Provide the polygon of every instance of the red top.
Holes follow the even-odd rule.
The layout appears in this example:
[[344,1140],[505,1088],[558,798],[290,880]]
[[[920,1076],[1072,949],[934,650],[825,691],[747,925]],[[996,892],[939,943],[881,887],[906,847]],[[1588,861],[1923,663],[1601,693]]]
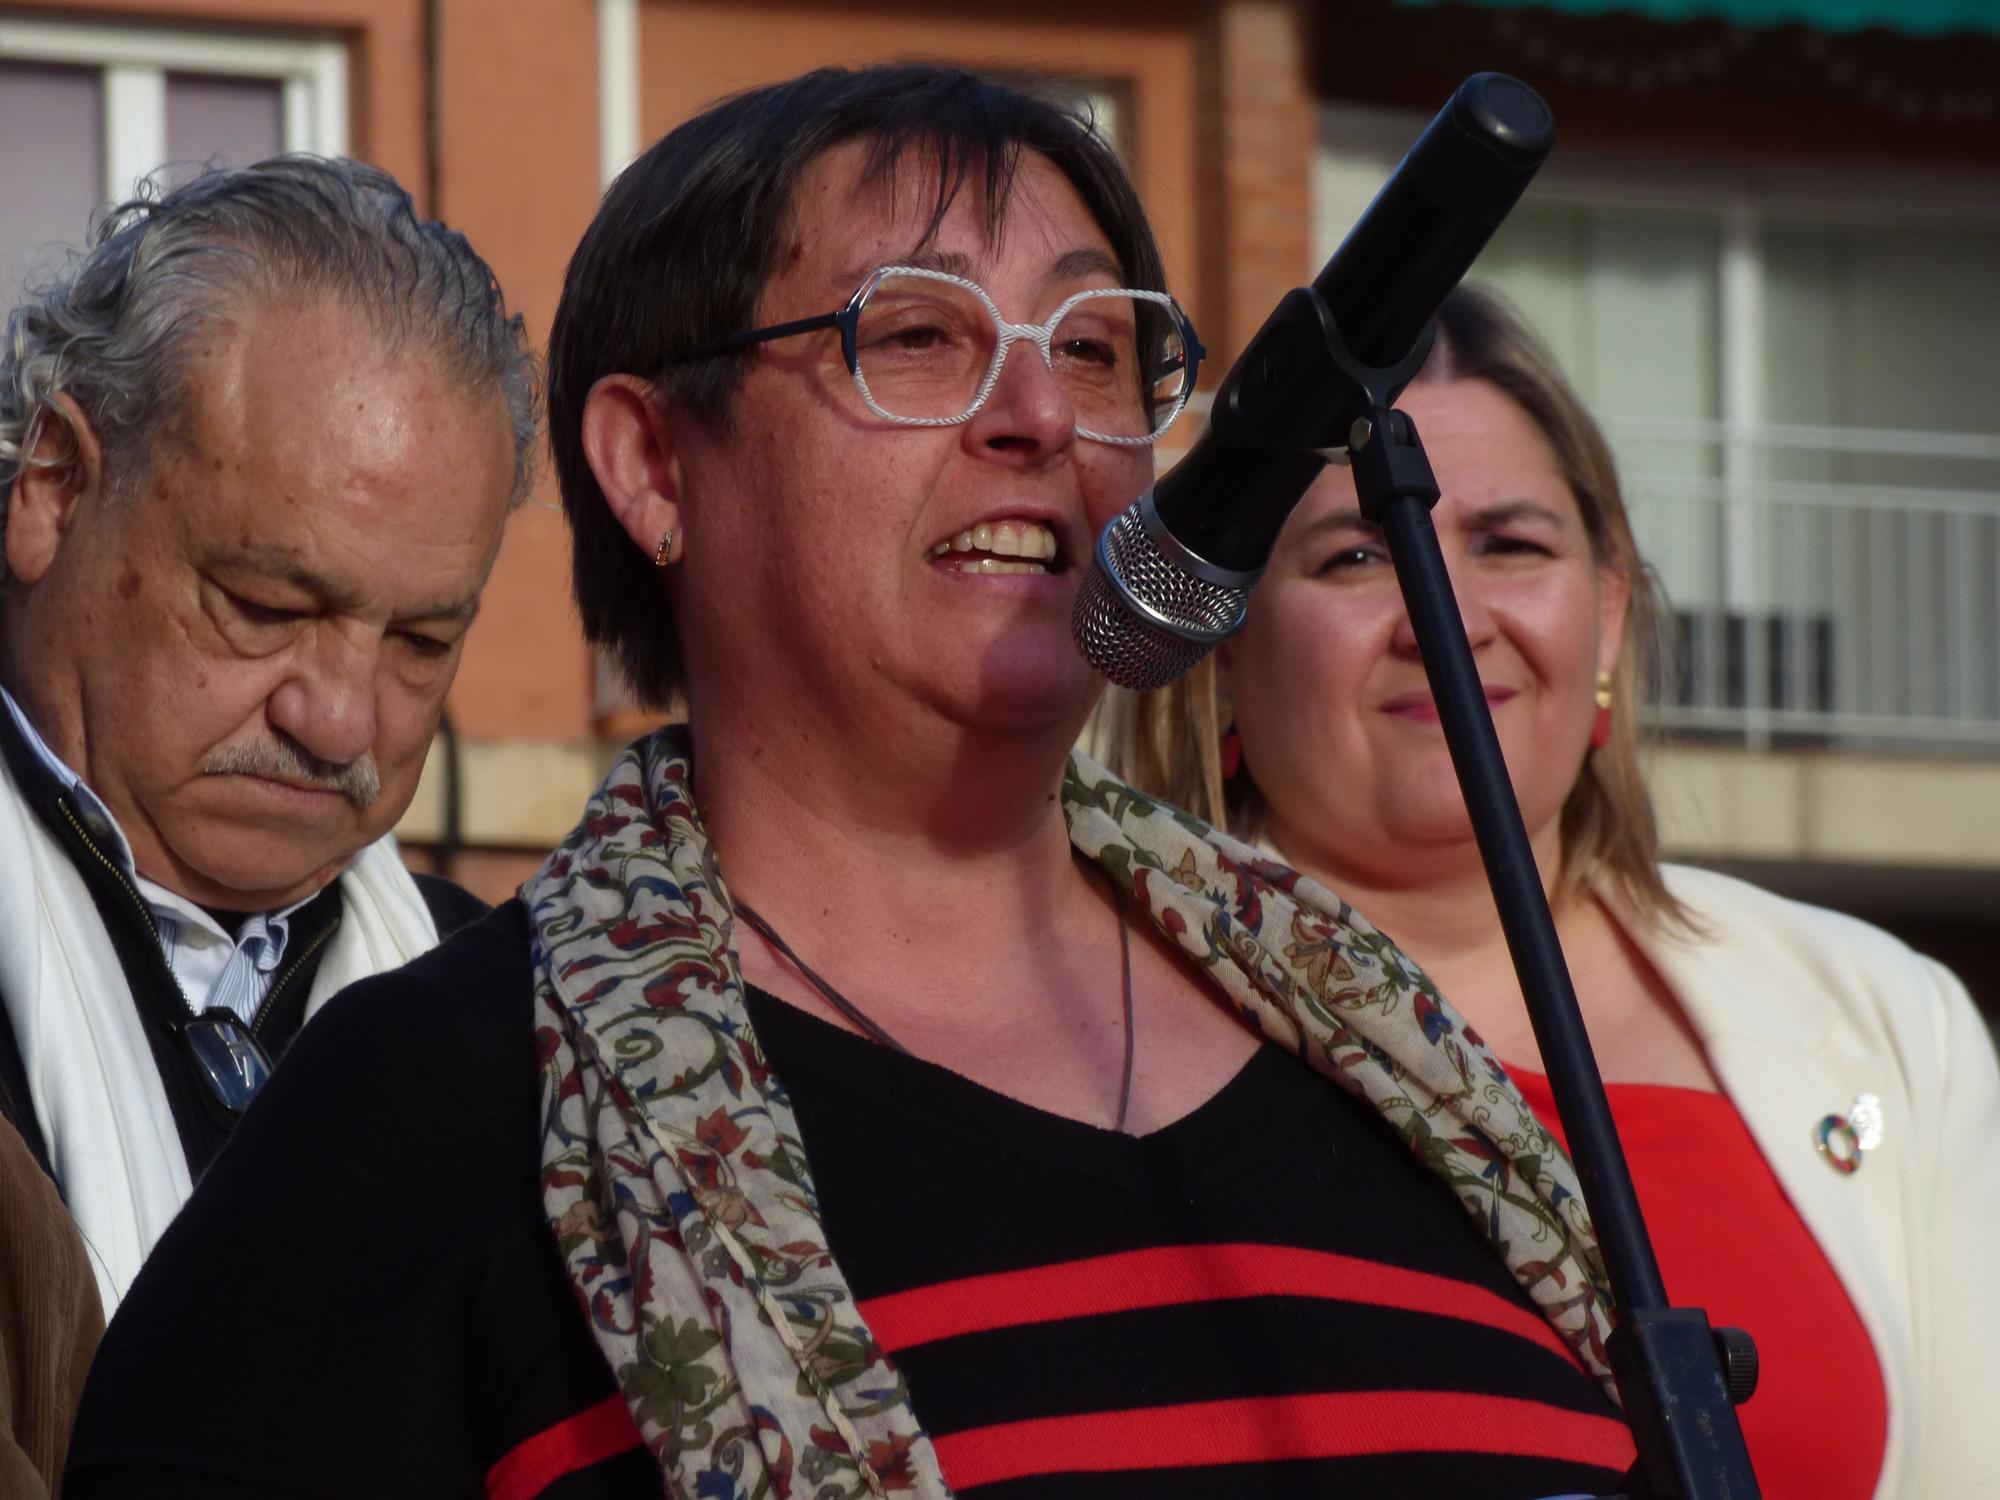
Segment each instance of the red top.
[[[1674,1304],[1703,1308],[1713,1326],[1742,1326],[1754,1336],[1760,1355],[1760,1387],[1738,1412],[1761,1489],[1772,1500],[1866,1500],[1874,1492],[1886,1441],[1887,1405],[1880,1370],[1866,1330],[1828,1261],[1791,1205],[1728,1097],[1671,1085],[1609,1084],[1607,1095],[1670,1299]],[[1508,1071],[1540,1119],[1561,1138],[1552,1094],[1544,1076],[1510,1066]]]

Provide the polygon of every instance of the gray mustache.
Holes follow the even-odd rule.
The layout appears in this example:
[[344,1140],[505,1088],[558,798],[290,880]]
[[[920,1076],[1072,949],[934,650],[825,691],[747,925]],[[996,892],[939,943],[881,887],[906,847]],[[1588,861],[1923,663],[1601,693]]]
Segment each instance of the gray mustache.
[[340,763],[320,759],[292,741],[282,739],[225,747],[212,753],[200,767],[205,775],[242,774],[290,781],[340,793],[357,809],[366,809],[380,794],[379,772],[371,756],[365,754],[352,762]]

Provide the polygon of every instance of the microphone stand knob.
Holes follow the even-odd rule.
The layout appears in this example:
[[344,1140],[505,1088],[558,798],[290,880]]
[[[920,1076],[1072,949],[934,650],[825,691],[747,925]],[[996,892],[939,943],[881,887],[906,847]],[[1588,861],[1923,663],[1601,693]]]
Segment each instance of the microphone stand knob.
[[1723,1371],[1726,1392],[1732,1404],[1740,1406],[1749,1400],[1757,1388],[1760,1373],[1759,1356],[1752,1336],[1741,1328],[1723,1327],[1713,1330]]

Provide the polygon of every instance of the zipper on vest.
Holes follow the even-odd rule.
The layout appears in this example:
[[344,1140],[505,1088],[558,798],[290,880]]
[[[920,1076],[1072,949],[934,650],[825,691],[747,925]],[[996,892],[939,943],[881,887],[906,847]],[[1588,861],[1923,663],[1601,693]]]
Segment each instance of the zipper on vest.
[[168,962],[158,926],[149,908],[119,866],[100,849],[72,810],[67,797],[57,798],[57,806],[83,845],[111,876],[154,939],[153,950],[172,990],[180,998],[182,1010],[192,1012],[187,995]]
[[338,929],[341,918],[337,912],[333,921],[312,939],[287,967],[261,1000],[248,1028],[254,1036],[259,1034],[277,998],[300,969],[319,951]]
[[[154,938],[154,952],[173,991],[180,998],[182,1010],[192,1016],[193,1010],[186,993],[167,960],[157,923],[143,899],[119,866],[100,849],[72,810],[67,798],[59,798],[57,804],[64,817],[85,847],[110,875]],[[319,951],[340,926],[340,915],[336,913],[334,920],[306,945],[262,998],[248,1028],[253,1035],[259,1035],[276,999],[305,963]]]

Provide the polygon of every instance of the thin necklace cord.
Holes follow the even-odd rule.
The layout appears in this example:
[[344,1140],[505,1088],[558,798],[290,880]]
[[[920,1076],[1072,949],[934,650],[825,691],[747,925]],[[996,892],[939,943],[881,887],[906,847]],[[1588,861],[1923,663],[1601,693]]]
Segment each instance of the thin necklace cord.
[[[808,965],[753,907],[738,898],[733,908],[788,962],[819,992],[836,1011],[870,1039],[908,1057],[915,1054]],[[1135,1034],[1129,930],[1122,901],[1113,892],[1119,925],[1122,988],[1123,1056],[1117,1115],[1112,1130],[1124,1131],[1129,1111],[1135,1059]]]
[[734,903],[736,912],[752,925],[838,1012],[874,1041],[904,1055],[912,1055],[906,1047],[805,963],[767,921],[747,903],[739,899]]

